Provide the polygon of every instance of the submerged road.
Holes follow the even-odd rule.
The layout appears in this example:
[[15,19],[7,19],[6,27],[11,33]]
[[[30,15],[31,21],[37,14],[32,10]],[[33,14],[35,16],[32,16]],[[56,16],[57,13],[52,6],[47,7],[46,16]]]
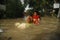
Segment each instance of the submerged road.
[[[35,25],[31,24],[31,26],[25,29],[21,29],[16,27],[14,24],[18,22],[20,23],[24,22],[24,20],[20,18],[16,19],[1,19],[0,22],[0,28],[4,30],[5,31],[1,34],[0,38],[1,36],[1,40],[53,40],[49,38],[52,36],[51,34],[56,31],[57,27],[57,22],[58,22],[57,18],[51,17],[42,17],[41,22],[40,20],[40,25]],[[53,33],[53,35],[54,35],[54,34]]]

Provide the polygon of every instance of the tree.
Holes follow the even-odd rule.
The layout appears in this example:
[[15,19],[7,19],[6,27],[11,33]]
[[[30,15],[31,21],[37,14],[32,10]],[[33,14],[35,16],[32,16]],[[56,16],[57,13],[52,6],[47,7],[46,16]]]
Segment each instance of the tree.
[[[48,13],[46,12],[50,11],[51,8],[52,10],[53,6],[53,0],[30,0],[29,3],[30,7],[33,7],[33,11],[34,10],[40,11],[41,15],[45,15],[47,13],[49,16],[50,14],[50,12]],[[43,8],[45,11],[45,12],[43,12]]]
[[22,17],[23,15],[24,8],[21,3],[20,0],[7,0],[6,5],[6,13],[7,17],[12,18],[18,17]]

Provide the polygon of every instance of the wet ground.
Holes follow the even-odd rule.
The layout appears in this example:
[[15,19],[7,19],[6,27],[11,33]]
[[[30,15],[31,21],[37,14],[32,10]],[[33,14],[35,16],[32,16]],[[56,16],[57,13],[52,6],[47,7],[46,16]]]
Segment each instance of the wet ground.
[[25,29],[21,30],[23,29],[17,28],[14,24],[18,22],[20,23],[25,21],[21,18],[13,19],[1,19],[0,22],[0,29],[3,29],[4,32],[2,33],[0,37],[1,37],[1,40],[51,40],[50,37],[52,36],[51,33],[56,31],[57,27],[57,20],[58,22],[57,18],[53,17],[42,17],[41,22],[40,20],[40,25],[35,25],[31,24],[31,27],[29,27]]

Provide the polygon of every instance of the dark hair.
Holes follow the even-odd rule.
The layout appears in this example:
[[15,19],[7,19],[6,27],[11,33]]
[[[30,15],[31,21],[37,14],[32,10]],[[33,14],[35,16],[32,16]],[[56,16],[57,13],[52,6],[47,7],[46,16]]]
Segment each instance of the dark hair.
[[37,11],[33,11],[37,13],[39,12]]
[[39,12],[37,11],[33,11],[37,13],[38,16],[39,14]]

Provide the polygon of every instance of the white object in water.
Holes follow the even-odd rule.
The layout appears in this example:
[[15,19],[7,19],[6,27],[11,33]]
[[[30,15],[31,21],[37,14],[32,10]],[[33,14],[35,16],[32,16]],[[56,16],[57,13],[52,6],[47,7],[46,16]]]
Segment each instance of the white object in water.
[[3,32],[2,28],[1,30],[0,28],[0,33]]
[[17,28],[24,29],[30,26],[30,24],[26,23],[16,23],[15,25]]
[[25,29],[27,24],[25,23],[21,23],[18,27],[18,28]]
[[14,24],[16,25],[14,26],[19,26],[21,24],[18,22]]

